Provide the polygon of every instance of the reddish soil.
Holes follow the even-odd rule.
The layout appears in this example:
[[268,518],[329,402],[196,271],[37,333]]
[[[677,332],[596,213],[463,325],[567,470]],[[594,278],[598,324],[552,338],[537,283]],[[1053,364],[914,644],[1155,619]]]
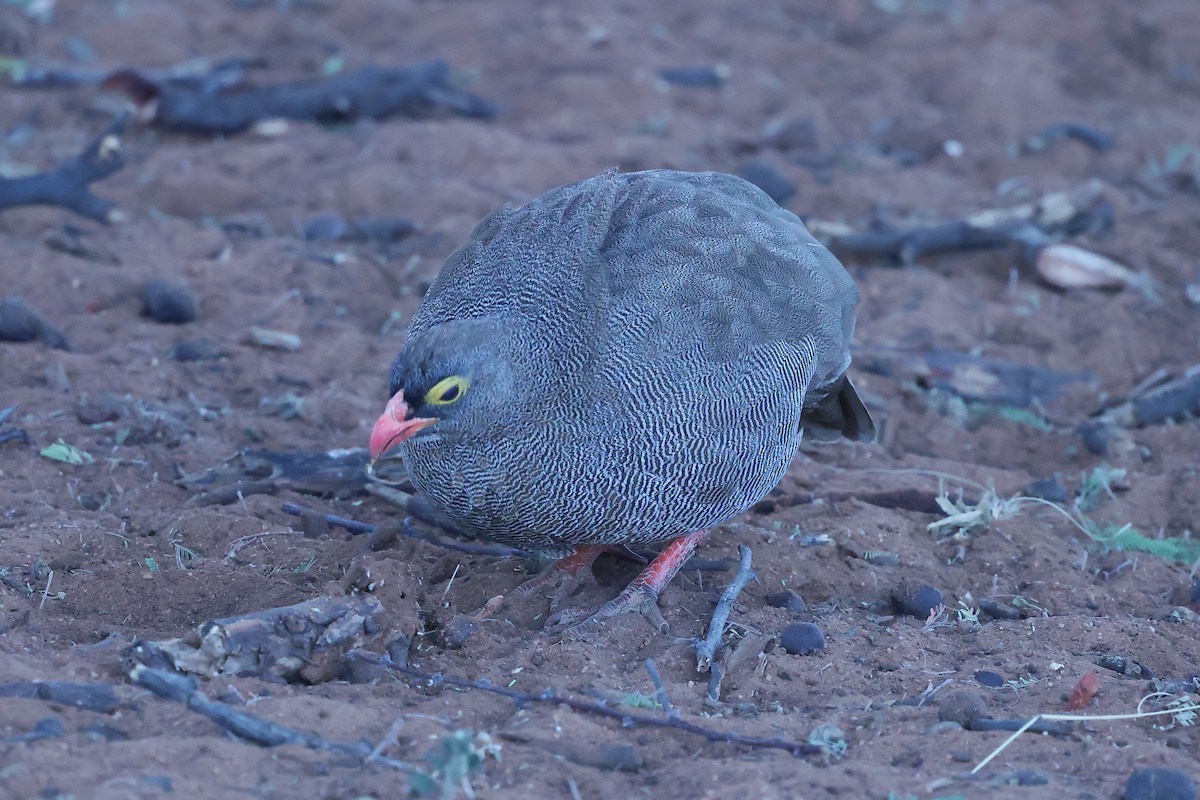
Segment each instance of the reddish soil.
[[[409,779],[390,767],[293,745],[261,748],[129,683],[119,654],[130,638],[176,638],[204,621],[302,601],[333,590],[353,561],[381,580],[387,627],[414,627],[413,666],[528,691],[623,699],[654,693],[644,662],[652,656],[683,719],[713,730],[805,741],[817,726],[837,725],[848,745],[840,756],[798,758],[782,751],[708,742],[684,731],[627,727],[593,715],[385,676],[366,683],[275,684],[251,675],[200,681],[208,697],[254,699],[241,710],[340,740],[379,742],[399,717],[406,721],[386,756],[419,762],[452,730],[487,732],[502,750],[469,776],[480,797],[1119,797],[1132,770],[1155,765],[1197,774],[1198,729],[1159,719],[1084,722],[1065,737],[1024,735],[975,776],[968,773],[1007,736],[938,722],[945,699],[960,690],[981,694],[992,717],[1018,720],[1063,709],[1077,680],[1098,668],[1099,692],[1083,713],[1131,713],[1153,683],[1096,664],[1117,654],[1164,679],[1187,679],[1200,669],[1191,564],[1102,547],[1050,508],[1032,506],[955,539],[930,533],[938,515],[860,496],[904,488],[933,499],[940,471],[1019,495],[1036,479],[1060,478],[1069,508],[1084,475],[1100,467],[1126,469],[1122,487],[1089,514],[1101,524],[1131,524],[1148,537],[1190,538],[1200,519],[1200,429],[1193,420],[1132,430],[1103,457],[1085,448],[1075,426],[1161,368],[1178,374],[1197,361],[1200,320],[1185,288],[1199,283],[1200,8],[1191,2],[894,0],[784,3],[537,4],[514,2],[66,2],[6,4],[0,43],[12,54],[93,69],[165,69],[200,56],[261,55],[256,82],[320,77],[322,70],[445,58],[466,88],[501,105],[497,119],[386,120],[329,127],[294,121],[281,132],[214,138],[135,129],[126,137],[128,166],[93,187],[127,216],[106,228],[48,207],[0,213],[3,295],[20,295],[70,338],[71,352],[34,344],[0,343],[0,407],[20,406],[6,422],[31,438],[0,445],[0,682],[46,680],[116,684],[122,707],[107,715],[31,698],[0,698],[0,797],[398,797]],[[845,259],[862,292],[855,380],[885,432],[877,445],[806,446],[770,509],[730,522],[699,551],[703,558],[735,558],[738,544],[751,546],[758,577],[736,602],[727,639],[754,643],[730,664],[719,708],[707,706],[690,641],[703,632],[727,573],[684,572],[663,595],[671,636],[658,637],[641,618],[616,619],[585,642],[554,644],[539,631],[545,598],[514,601],[456,651],[445,647],[437,629],[520,582],[519,560],[468,556],[409,541],[376,552],[340,529],[305,537],[284,500],[378,524],[398,518],[398,510],[361,492],[253,494],[227,505],[194,505],[176,478],[220,465],[243,449],[319,451],[363,446],[386,397],[386,371],[426,283],[483,214],[609,167],[738,171],[753,161],[771,166],[798,188],[786,205],[801,215],[866,227],[875,216],[905,224],[951,219],[1100,179],[1115,224],[1078,242],[1153,276],[1155,290],[1055,290],[1007,249],[923,256],[904,269],[873,258]],[[1029,413],[968,413],[888,358],[939,348],[1093,376]],[[51,167],[78,152],[107,122],[117,100],[86,86],[0,93],[0,162],[9,174]],[[305,242],[299,225],[320,212],[414,220],[418,232],[398,242]],[[199,301],[199,319],[181,327],[139,317],[136,300],[104,302],[151,276],[188,283]],[[890,595],[903,582],[940,589],[948,614],[932,622],[896,613]],[[828,640],[820,655],[789,655],[770,638],[798,619],[817,623]],[[1030,149],[1026,137],[1067,121],[1116,136],[1106,153],[1071,138]],[[658,79],[662,68],[720,64],[730,71],[718,89],[671,86]],[[603,558],[579,603],[602,602],[633,574],[633,566]],[[223,349],[221,358],[183,363],[167,355],[177,340],[202,338]],[[246,343],[251,325],[299,335],[300,349],[283,352]],[[615,743],[633,748],[637,768],[614,772],[587,765]],[[1020,619],[958,618],[982,600],[1022,606]],[[39,454],[60,438],[95,460],[72,466]],[[764,602],[783,586],[798,591],[810,609],[800,615]],[[62,735],[18,742],[48,716],[62,722]],[[91,258],[48,246],[65,234],[80,238]],[[117,418],[97,423],[80,407],[110,403]],[[1013,683],[989,689],[975,677],[983,669]],[[769,136],[783,122],[798,122],[791,143]],[[27,24],[24,10],[52,6],[49,20]],[[228,556],[236,539],[263,534]]]

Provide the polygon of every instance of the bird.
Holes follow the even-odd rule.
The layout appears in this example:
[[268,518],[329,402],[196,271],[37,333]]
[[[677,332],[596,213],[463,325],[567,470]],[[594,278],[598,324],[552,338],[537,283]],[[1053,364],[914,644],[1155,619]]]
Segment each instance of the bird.
[[669,629],[657,605],[660,593],[714,527],[745,512],[778,484],[794,459],[804,433],[817,440],[873,441],[877,428],[847,375],[858,295],[854,281],[836,257],[811,235],[801,220],[749,182],[729,174],[658,169],[623,173],[614,168],[589,179],[552,189],[521,207],[507,205],[483,219],[445,263],[422,300],[389,372],[389,399],[370,436],[371,465],[386,454],[399,453],[414,487],[463,533],[559,561],[517,589],[527,595],[557,581],[552,611],[575,591],[601,552],[667,543],[621,595],[595,609],[560,609],[546,623],[577,637],[622,612],[639,611],[664,634]]

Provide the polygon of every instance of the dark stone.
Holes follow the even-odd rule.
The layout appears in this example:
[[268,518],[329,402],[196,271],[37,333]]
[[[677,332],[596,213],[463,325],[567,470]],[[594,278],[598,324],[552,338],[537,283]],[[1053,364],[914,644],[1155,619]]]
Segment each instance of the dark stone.
[[205,338],[191,340],[182,340],[176,343],[168,353],[169,357],[177,361],[185,362],[218,359],[226,355],[225,350],[215,343]]
[[807,611],[807,607],[802,597],[792,590],[783,590],[769,594],[764,597],[764,601],[769,607],[782,608],[794,613],[803,613]]
[[664,69],[659,73],[662,80],[671,85],[688,88],[702,88],[717,89],[724,83],[725,76],[720,68],[713,66],[690,66]]
[[167,355],[176,361],[209,361],[213,359],[219,359],[226,354],[221,345],[206,339],[186,339],[180,342],[175,342],[175,346],[168,351]]
[[784,150],[794,150],[813,151],[819,149],[819,144],[816,127],[812,121],[803,119],[790,119],[768,126],[763,133],[765,141],[768,145]]
[[784,650],[790,654],[799,655],[812,655],[822,652],[825,646],[825,636],[818,626],[809,622],[799,622],[788,626],[781,634],[780,641]]
[[44,321],[40,314],[26,306],[20,297],[13,297],[0,300],[0,341],[19,342],[31,342],[39,339],[52,349],[69,350],[70,345],[67,339],[58,329]]
[[1077,430],[1086,448],[1092,455],[1101,456],[1106,455],[1113,437],[1113,431],[1106,423],[1100,422],[1082,424]]
[[117,395],[107,392],[102,392],[91,397],[86,401],[79,404],[75,409],[78,421],[86,425],[92,425],[115,421],[120,418],[124,405],[122,399]]
[[1008,605],[985,599],[979,601],[980,614],[994,619],[1015,620],[1021,619],[1020,611]]
[[1046,785],[1050,783],[1049,778],[1043,774],[1032,770],[1018,770],[1013,774],[1011,782],[1019,786],[1029,786]]
[[376,217],[360,219],[354,222],[349,233],[349,238],[371,241],[386,242],[399,240],[409,236],[416,230],[416,225],[411,220],[395,217]]
[[774,201],[781,206],[787,203],[796,193],[796,187],[793,183],[772,167],[758,162],[754,162],[743,166],[738,175],[759,187]]
[[7,298],[0,301],[0,341],[17,342],[29,342],[38,339],[45,324],[39,314],[26,306],[20,298]]
[[998,673],[986,670],[978,670],[974,676],[977,683],[989,688],[1000,688],[1006,685],[1006,680]]
[[976,720],[987,718],[987,704],[985,699],[980,693],[969,691],[958,691],[950,693],[940,701],[938,709],[938,717],[939,721],[957,722],[965,728],[970,729]]
[[924,584],[915,584],[904,582],[891,591],[891,597],[898,613],[909,615],[922,619],[928,618],[933,609],[944,603],[944,596],[937,588]]
[[343,217],[333,212],[322,212],[305,221],[302,228],[304,239],[311,241],[336,241],[346,236],[349,226]]
[[459,614],[454,616],[441,632],[441,640],[444,647],[450,650],[459,650],[466,646],[471,637],[479,631],[479,626],[475,621],[464,615]]
[[194,321],[197,315],[197,303],[189,287],[184,284],[160,280],[151,280],[144,283],[139,290],[139,297],[143,306],[143,314],[160,323],[167,324],[184,324]]
[[1067,491],[1061,482],[1055,477],[1035,479],[1026,489],[1026,494],[1055,503],[1067,503]]
[[1183,771],[1166,768],[1145,768],[1134,771],[1127,781],[1124,792],[1124,800],[1197,800],[1197,789],[1193,780]]

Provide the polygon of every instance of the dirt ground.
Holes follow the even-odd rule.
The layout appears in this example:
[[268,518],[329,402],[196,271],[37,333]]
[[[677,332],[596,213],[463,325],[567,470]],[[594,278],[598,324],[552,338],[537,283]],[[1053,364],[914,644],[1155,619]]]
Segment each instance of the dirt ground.
[[[1200,5],[1112,0],[809,0],[787,3],[523,3],[511,0],[245,2],[52,0],[0,6],[4,57],[91,71],[168,69],[200,57],[258,56],[257,84],[445,58],[462,87],[499,105],[496,118],[393,119],[326,126],[303,122],[221,138],[135,127],[125,136],[127,167],[92,187],[126,216],[107,228],[54,208],[17,208],[0,213],[0,296],[19,295],[70,340],[69,352],[37,343],[0,343],[0,408],[18,406],[3,425],[27,433],[0,446],[0,683],[48,680],[117,686],[118,707],[103,713],[27,696],[0,698],[0,797],[399,797],[410,776],[383,763],[299,746],[257,747],[128,682],[125,649],[132,640],[181,637],[200,623],[342,592],[348,569],[369,568],[387,631],[411,634],[411,666],[535,694],[546,690],[660,718],[645,660],[652,656],[681,719],[714,731],[806,742],[822,726],[837,726],[845,744],[821,756],[709,741],[684,731],[622,724],[590,713],[386,675],[286,684],[248,673],[200,680],[200,691],[254,715],[342,741],[378,743],[401,721],[383,756],[414,762],[437,781],[458,764],[478,797],[1120,797],[1134,769],[1165,766],[1196,776],[1200,734],[1181,717],[1075,723],[1067,736],[1024,735],[975,775],[970,771],[1008,736],[938,720],[954,693],[973,692],[997,720],[1063,712],[1075,683],[1097,669],[1100,689],[1083,714],[1128,714],[1157,687],[1169,692],[1146,707],[1183,701],[1200,668],[1194,564],[1102,544],[1048,505],[999,502],[1034,491],[1110,533],[1124,525],[1187,551],[1200,517],[1200,430],[1193,419],[1118,430],[1105,452],[1076,428],[1161,369],[1177,376],[1200,360],[1200,50]],[[1016,205],[1099,179],[1108,223],[1072,240],[1152,277],[1152,284],[1108,290],[1051,288],[1012,248],[921,254],[907,267],[877,256],[844,256],[862,294],[853,377],[884,431],[878,444],[806,445],[771,502],[727,525],[699,551],[704,559],[733,559],[748,544],[758,576],[734,605],[721,703],[708,703],[692,649],[731,573],[686,571],[663,593],[668,637],[633,616],[610,622],[585,642],[555,643],[540,632],[547,598],[514,600],[454,650],[445,627],[523,580],[521,559],[466,555],[408,539],[371,551],[364,537],[308,525],[281,510],[286,501],[370,523],[397,522],[400,510],[362,491],[282,488],[203,505],[179,478],[225,464],[243,450],[316,452],[363,447],[387,397],[386,371],[424,288],[483,214],[610,167],[737,171],[767,166],[797,189],[785,205],[802,216],[866,229],[877,219],[908,227]],[[8,176],[48,169],[78,153],[125,101],[88,84],[0,93],[0,163]],[[303,225],[318,214],[411,220],[416,231],[393,241],[305,240]],[[200,304],[194,323],[165,325],[142,316],[130,290],[151,277],[186,283]],[[961,534],[931,530],[940,480],[950,499],[1000,516]],[[604,557],[579,604],[611,598],[636,568]],[[777,635],[795,621],[815,622],[826,636],[823,652],[790,656]],[[928,619],[898,610],[892,595],[928,586],[943,593],[945,611]],[[1115,137],[1111,149],[1035,134],[1069,122]],[[979,402],[994,387],[989,358],[1010,362],[1015,401]],[[299,336],[292,351],[252,344],[252,327]],[[42,454],[59,440],[93,457],[75,466]],[[694,66],[713,87],[670,83],[661,71]],[[213,344],[209,359],[172,357],[180,340]],[[774,607],[766,597],[794,589],[807,610]],[[1064,390],[1037,391],[1031,373]]]

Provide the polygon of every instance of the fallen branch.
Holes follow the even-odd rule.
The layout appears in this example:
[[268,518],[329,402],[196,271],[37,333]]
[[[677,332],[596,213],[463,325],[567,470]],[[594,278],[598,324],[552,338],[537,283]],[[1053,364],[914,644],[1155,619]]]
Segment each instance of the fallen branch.
[[11,697],[34,698],[58,704],[108,714],[118,709],[120,703],[113,686],[105,684],[77,683],[54,681],[36,681],[4,684],[0,684],[0,697]]
[[744,545],[739,545],[739,567],[732,581],[721,595],[715,608],[705,638],[694,643],[697,657],[697,672],[706,672],[711,665],[721,641],[728,618],[734,603],[742,590],[757,575],[751,568],[752,550]]
[[355,659],[424,681],[432,687],[443,685],[486,692],[509,698],[519,706],[540,703],[567,707],[582,713],[587,713],[618,720],[626,727],[644,726],[677,730],[699,736],[711,742],[725,743],[760,748],[782,749],[797,756],[814,755],[824,752],[821,747],[813,744],[792,742],[783,739],[746,736],[737,733],[712,730],[678,718],[650,716],[622,711],[603,704],[559,695],[548,689],[538,694],[532,694],[496,686],[487,681],[474,681],[438,673],[427,673],[412,667],[397,664],[387,657],[356,649],[347,654],[348,658]]
[[93,195],[88,188],[90,184],[105,178],[119,170],[125,165],[121,138],[127,123],[127,117],[123,116],[114,121],[78,155],[54,170],[20,178],[0,178],[0,212],[8,208],[30,205],[42,205],[57,206],[102,223],[116,222],[122,217],[113,203]]
[[[133,683],[146,689],[159,697],[184,704],[191,710],[203,715],[225,730],[249,742],[269,747],[291,744],[300,744],[316,750],[349,755],[365,760],[372,754],[373,748],[365,742],[344,742],[329,740],[314,732],[304,731],[257,717],[209,698],[199,690],[194,678],[138,664],[131,669],[129,676]],[[396,762],[382,761],[391,764]]]
[[136,642],[129,654],[136,660],[170,664],[176,671],[207,676],[246,673],[294,682],[318,683],[334,678],[344,667],[344,652],[376,638],[382,629],[382,606],[375,597],[365,594],[340,597],[324,596],[286,607],[277,607],[235,617],[209,621],[199,627],[197,636],[152,642]]
[[1023,247],[1031,261],[1038,251],[1064,236],[1098,228],[1108,224],[1107,211],[1102,201],[1103,184],[1096,179],[1067,191],[1049,193],[1036,202],[1000,209],[990,209],[960,219],[906,229],[883,223],[868,231],[857,230],[840,223],[816,219],[805,221],[812,234],[835,252],[889,257],[904,265],[911,265],[920,254],[972,249],[1005,247],[1014,244]]
[[399,115],[423,119],[441,113],[488,119],[498,114],[491,102],[453,87],[449,65],[439,60],[400,68],[367,67],[320,81],[283,83],[252,88],[225,88],[215,91],[156,81],[134,70],[119,70],[103,80],[102,88],[123,92],[139,106],[150,123],[161,129],[186,133],[231,135],[245,131],[260,121],[277,118],[335,123],[364,118],[380,120]]

